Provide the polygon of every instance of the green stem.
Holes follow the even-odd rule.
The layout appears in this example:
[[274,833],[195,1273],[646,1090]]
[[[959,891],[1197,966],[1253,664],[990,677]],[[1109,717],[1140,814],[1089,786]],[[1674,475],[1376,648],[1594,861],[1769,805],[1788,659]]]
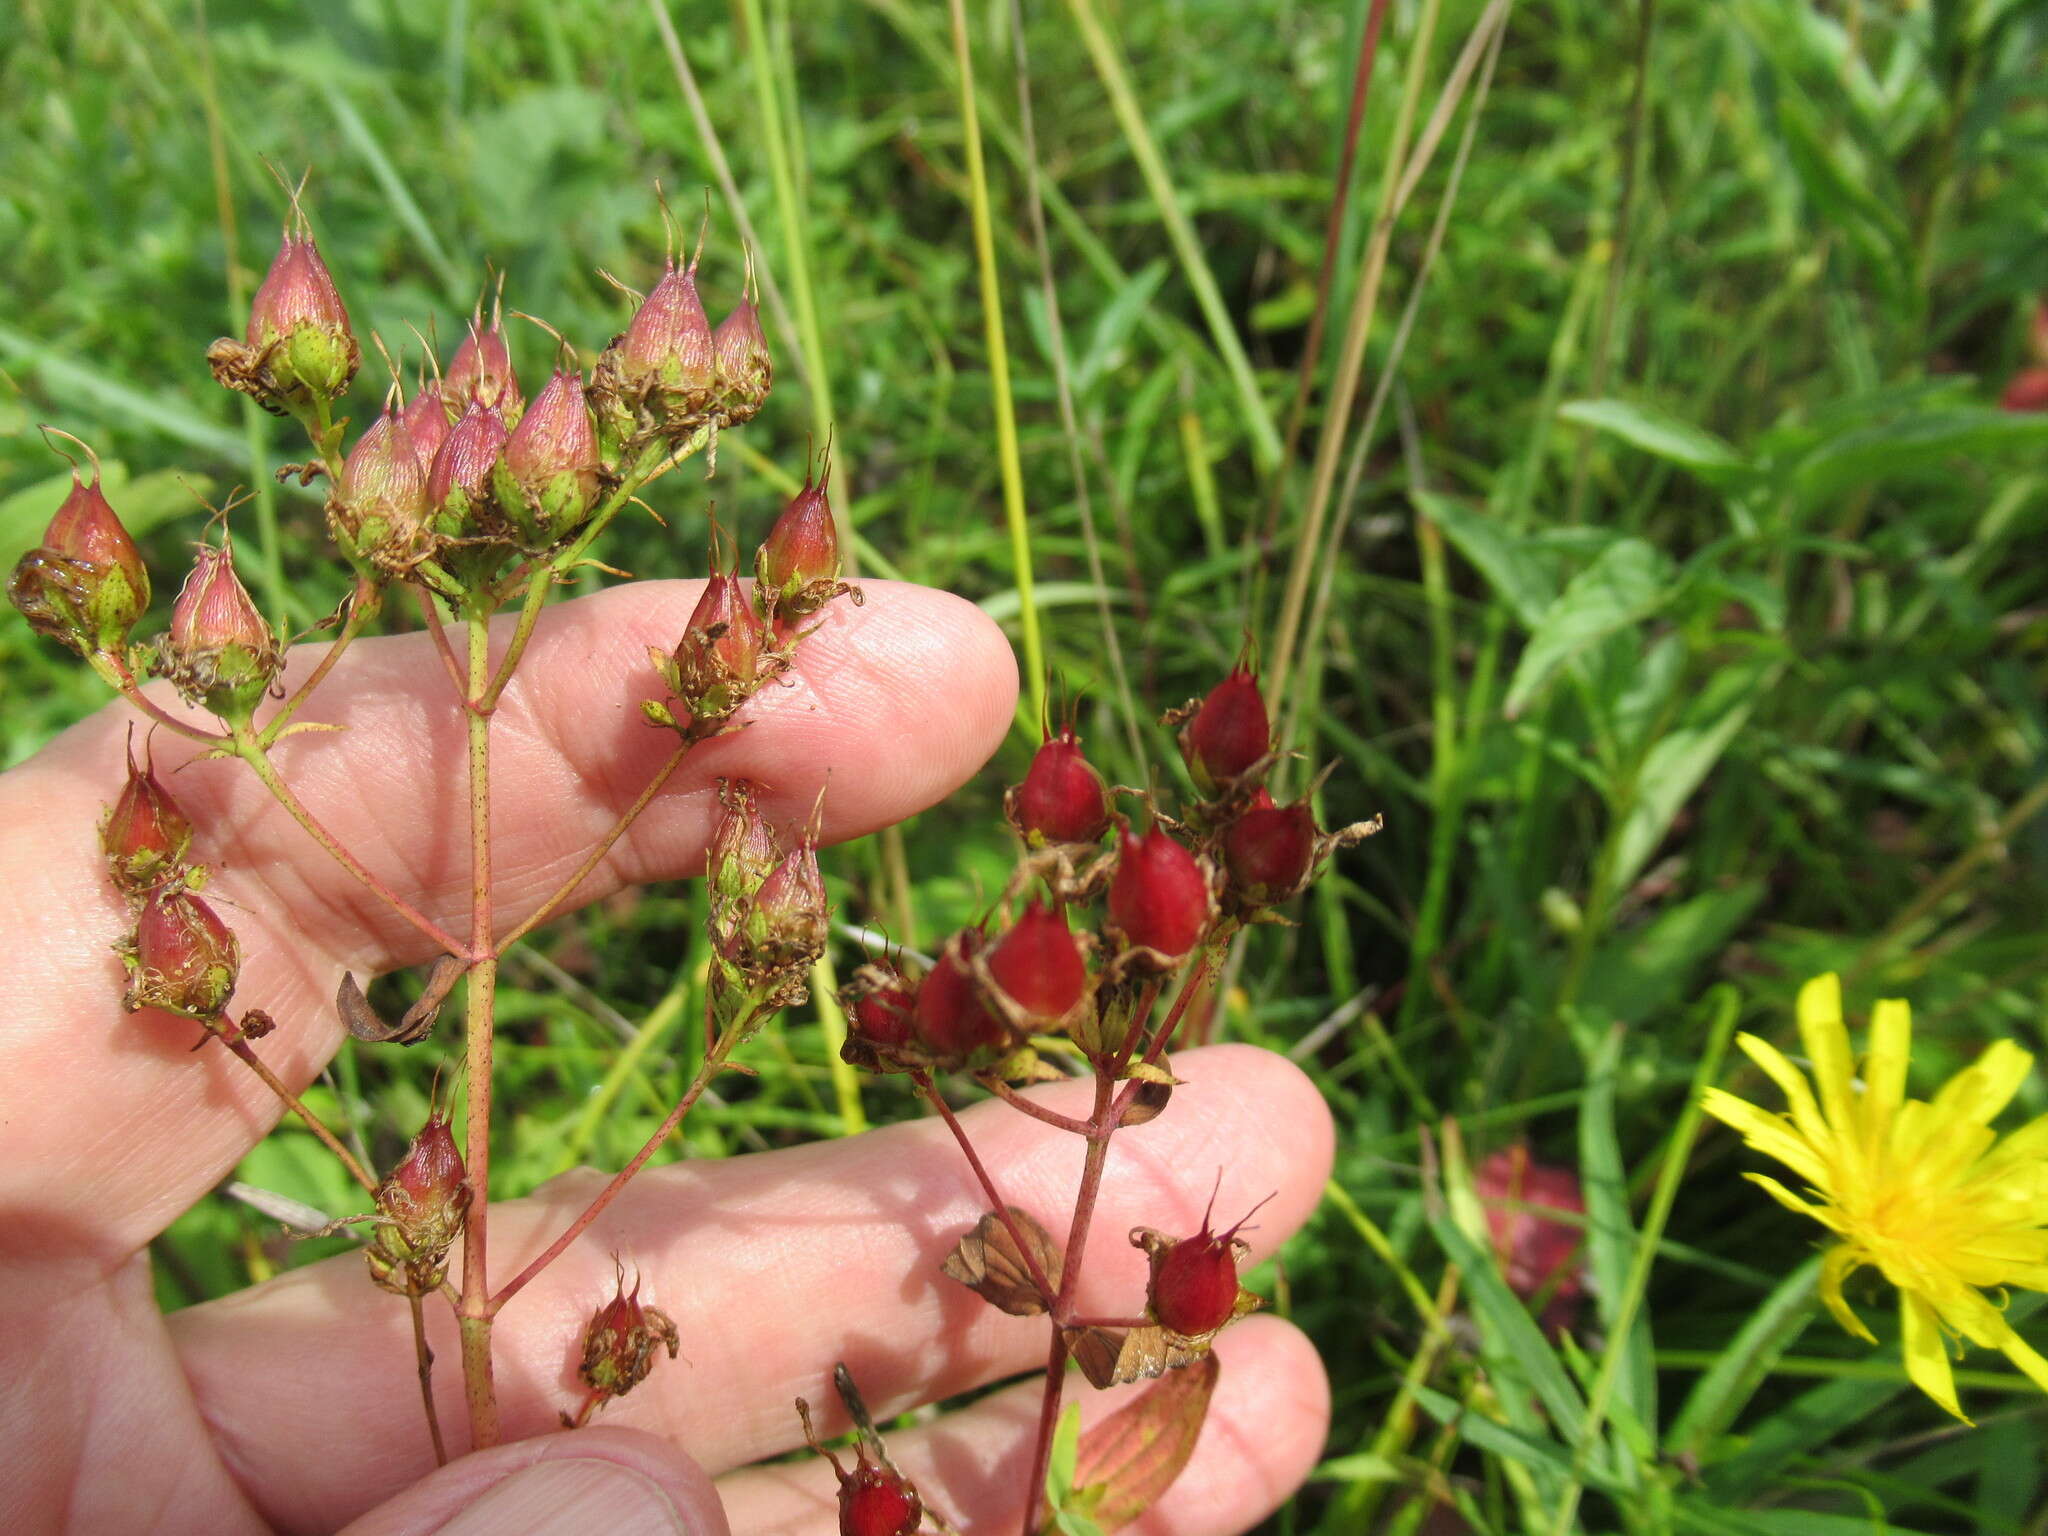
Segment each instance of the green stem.
[[264,1064],[245,1040],[222,1037],[227,1048],[248,1066],[288,1110],[296,1114],[312,1133],[340,1160],[351,1177],[366,1191],[374,1194],[377,1184],[360,1162],[325,1123]]
[[527,589],[508,648],[495,673],[473,707],[487,714],[495,709],[499,699],[517,669],[554,584],[555,578],[552,566],[539,566],[529,574]]
[[341,630],[313,671],[288,698],[258,734],[258,746],[266,751],[278,739],[293,716],[325,679],[360,632],[363,625],[381,609],[382,590],[360,576],[349,602],[349,609]]
[[482,705],[489,678],[489,609],[477,604],[467,614],[468,655],[466,712],[472,882],[471,953],[477,958],[467,974],[466,1055],[468,1098],[464,1154],[473,1198],[463,1234],[463,1276],[459,1306],[465,1388],[473,1451],[497,1444],[501,1433],[494,1389],[487,1256],[495,992],[499,959],[493,942],[490,822],[490,711]]
[[1034,591],[1031,548],[993,234],[969,38],[963,0],[950,0],[974,239],[993,400],[999,464],[1014,573],[1020,601],[1020,617],[1029,695],[1029,729],[1038,729],[1045,720],[1046,684],[1044,649]]

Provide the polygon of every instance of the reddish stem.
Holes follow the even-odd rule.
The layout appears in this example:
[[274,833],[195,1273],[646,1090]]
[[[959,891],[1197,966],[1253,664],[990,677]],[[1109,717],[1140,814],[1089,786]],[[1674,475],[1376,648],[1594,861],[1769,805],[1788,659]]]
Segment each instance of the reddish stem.
[[139,683],[123,658],[112,652],[99,652],[96,659],[104,663],[114,684],[128,702],[152,721],[189,739],[215,746],[224,745],[232,739],[227,735],[208,730],[172,715],[143,694]]
[[1034,1536],[1038,1529],[1046,1479],[1062,1399],[1068,1350],[1059,1320],[1069,1315],[1072,1298],[1077,1291],[1086,1245],[1100,1191],[1110,1140],[1117,1126],[1112,1104],[1113,1079],[1098,1075],[1081,1181],[1064,1255],[1061,1285],[1054,1304],[1052,1335],[1030,1481],[1027,1491],[1023,1536]]
[[498,1290],[488,1303],[488,1316],[494,1316],[514,1296],[566,1250],[602,1213],[679,1125],[724,1064],[723,1052],[708,1056],[697,1075],[675,1107],[631,1160],[612,1178],[578,1217],[538,1256]]
[[1003,1223],[1024,1262],[1034,1284],[1050,1306],[1056,1295],[1056,1290],[1038,1262],[1033,1246],[1027,1240],[955,1115],[926,1073],[912,1073],[913,1080],[949,1128],[981,1185],[992,1210]]
[[684,742],[666,760],[633,803],[624,811],[575,872],[531,913],[495,945],[500,955],[555,913],[595,870],[612,848],[666,784],[686,755],[692,743]]
[[451,681],[459,692],[467,691],[461,662],[454,651],[432,594],[424,587],[414,587],[415,597],[424,622],[433,640]]
[[409,1298],[416,1353],[416,1363],[423,1404],[437,1466],[447,1466],[448,1457],[432,1388],[432,1371],[434,1356],[427,1342],[422,1297],[414,1293]]
[[246,1040],[228,1038],[222,1034],[223,1042],[232,1053],[244,1062],[287,1108],[301,1119],[312,1133],[341,1161],[352,1178],[367,1191],[374,1194],[378,1184],[341,1141],[257,1056]]
[[994,1075],[981,1075],[975,1080],[997,1097],[1018,1110],[1044,1123],[1076,1135],[1087,1135],[1091,1126],[1086,1120],[1059,1113],[1028,1099]]
[[[1207,982],[1218,952],[1218,946],[1213,944],[1205,948],[1181,989],[1166,1018],[1155,1033],[1142,1060],[1148,1065],[1155,1064],[1170,1043],[1191,1002]],[[1142,1080],[1134,1077],[1126,1082],[1117,1096],[1112,1112],[1113,1119],[1119,1124],[1130,1103],[1135,1096]]]

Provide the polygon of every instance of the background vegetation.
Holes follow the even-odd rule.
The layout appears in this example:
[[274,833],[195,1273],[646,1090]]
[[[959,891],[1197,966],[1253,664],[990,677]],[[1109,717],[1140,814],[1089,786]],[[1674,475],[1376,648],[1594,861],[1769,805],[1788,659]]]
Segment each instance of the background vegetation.
[[[1121,782],[1178,772],[1154,709],[1202,690],[1255,633],[1310,762],[1334,761],[1325,819],[1389,818],[1302,912],[1243,950],[1214,1030],[1293,1053],[1321,1082],[1345,1130],[1332,1199],[1263,1285],[1324,1347],[1338,1384],[1332,1459],[1275,1531],[1409,1529],[1445,1497],[1472,1527],[1787,1532],[2048,1530],[2038,1486],[2048,1414],[1996,1357],[1976,1359],[1966,1432],[1905,1386],[1895,1349],[1854,1345],[1780,1286],[1814,1237],[1736,1178],[1750,1159],[1681,1112],[1736,1024],[1784,1039],[1797,981],[1836,966],[1856,999],[1911,997],[1929,1083],[2001,1035],[2040,1049],[2048,740],[2048,420],[1995,409],[2048,273],[2048,20],[2028,1],[1399,0],[1387,8],[1348,196],[1329,223],[1369,4],[1074,0],[968,8],[1044,664]],[[627,313],[597,268],[644,286],[663,243],[653,181],[687,211],[711,187],[707,292],[736,291],[740,240],[717,186],[726,161],[781,297],[769,317],[783,385],[721,460],[720,513],[758,532],[829,420],[867,569],[961,590],[1022,633],[969,211],[974,182],[946,8],[909,0],[673,6],[673,37],[645,4],[21,0],[0,32],[0,557],[33,544],[64,479],[32,425],[52,420],[97,445],[160,572],[182,565],[199,493],[260,488],[239,530],[266,606],[304,626],[340,598],[313,498],[273,484],[285,429],[212,386],[200,359],[268,262],[283,200],[266,166],[314,168],[310,210],[360,331],[453,333],[493,262],[513,303],[596,345]],[[527,1187],[577,1160],[622,1160],[691,1070],[694,890],[641,891],[551,931],[512,964],[506,1179]],[[1426,1190],[1433,1163],[1514,1142],[1586,1175],[1597,1299],[1568,1343],[1547,1344]],[[994,807],[1034,740],[1024,721],[990,774],[889,844],[844,850],[831,868],[843,916],[926,942],[967,917],[1009,859]],[[763,1077],[689,1123],[692,1156],[828,1135],[912,1110],[886,1085],[845,1100],[808,1014],[766,1042]],[[96,683],[0,614],[0,761],[16,761],[100,701]],[[158,1245],[166,1301],[189,1302],[295,1261],[252,1210],[221,1199]],[[375,1150],[424,1109],[419,1076],[384,1054],[342,1056],[323,1093]],[[240,1176],[338,1210],[352,1201],[304,1138],[282,1130]],[[696,573],[702,541],[691,518],[624,534],[615,558],[642,574]],[[1327,233],[1337,276],[1311,353]]]

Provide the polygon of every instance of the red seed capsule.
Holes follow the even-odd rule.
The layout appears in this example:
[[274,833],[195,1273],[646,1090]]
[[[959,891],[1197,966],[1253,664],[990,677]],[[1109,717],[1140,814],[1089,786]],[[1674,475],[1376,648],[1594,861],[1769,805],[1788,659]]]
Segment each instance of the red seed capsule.
[[433,460],[427,480],[427,500],[443,532],[453,536],[473,536],[478,533],[480,516],[491,506],[493,473],[509,436],[504,420],[494,411],[480,402],[471,404],[444,439]]
[[679,269],[670,260],[663,275],[630,322],[619,343],[619,371],[628,384],[694,393],[709,391],[715,379],[716,361],[711,330],[696,286],[694,265]]
[[915,1536],[923,1516],[921,1499],[909,1481],[891,1468],[874,1465],[863,1457],[852,1473],[842,1477],[839,1495],[839,1529],[842,1536]]
[[1210,1212],[1206,1211],[1199,1233],[1165,1245],[1154,1252],[1148,1300],[1154,1317],[1167,1330],[1194,1338],[1211,1333],[1230,1321],[1236,1311],[1240,1292],[1238,1269],[1240,1255],[1239,1230],[1265,1202],[1261,1202],[1232,1228],[1220,1234],[1209,1231]]
[[495,413],[509,424],[519,420],[523,406],[523,395],[511,362],[507,340],[495,316],[487,329],[478,316],[472,318],[467,333],[444,375],[438,392],[450,417],[460,417],[473,403]]
[[221,547],[200,546],[193,569],[174,602],[167,635],[159,646],[158,670],[171,679],[188,701],[201,702],[226,717],[250,710],[282,668],[284,657],[274,634],[235,572],[231,545],[224,538]]
[[72,489],[49,523],[41,545],[21,558],[8,580],[9,598],[36,630],[82,650],[118,651],[148,607],[151,589],[147,569],[135,543],[104,496],[97,472],[91,486],[84,485],[74,472]]
[[579,1373],[590,1390],[602,1400],[625,1395],[652,1373],[657,1345],[663,1346],[671,1360],[679,1353],[679,1328],[666,1314],[639,1301],[639,1278],[630,1294],[624,1290],[622,1272],[614,1299],[597,1310],[586,1327]]
[[595,506],[599,488],[600,452],[580,373],[557,370],[512,431],[494,472],[499,503],[529,544],[541,547],[582,526]]
[[414,438],[401,415],[387,411],[360,436],[348,455],[328,503],[329,523],[346,550],[390,569],[404,569],[417,559],[427,514],[427,470],[419,457]]
[[140,911],[132,940],[123,950],[129,976],[123,1004],[131,1011],[154,1007],[200,1020],[218,1019],[233,993],[239,971],[239,946],[232,932],[204,901],[182,890],[168,889],[153,893]]
[[219,338],[208,348],[207,361],[217,381],[225,387],[247,393],[276,415],[303,412],[317,400],[333,401],[346,389],[360,362],[360,348],[351,331],[346,307],[296,207],[272,265],[253,298],[244,340]]
[[1319,834],[1312,811],[1305,800],[1283,807],[1275,805],[1267,791],[1261,787],[1251,807],[1225,830],[1222,842],[1227,888],[1232,898],[1242,906],[1264,906],[1288,899],[1301,888],[1313,866]]
[[866,984],[857,993],[850,990],[845,1000],[850,1026],[855,1034],[873,1045],[894,1048],[906,1046],[912,1038],[912,1023],[917,1000],[917,987],[893,966],[878,960],[864,967]]
[[772,381],[772,363],[756,307],[750,298],[744,298],[713,332],[712,341],[721,412],[728,426],[751,420],[767,397]]
[[109,861],[115,885],[131,896],[143,896],[178,875],[194,832],[191,823],[148,765],[138,766],[130,752],[126,785],[101,826],[101,846]]
[[1570,1168],[1533,1162],[1526,1145],[1519,1143],[1491,1154],[1474,1172],[1475,1189],[1485,1209],[1488,1231],[1510,1290],[1525,1300],[1548,1297],[1544,1320],[1550,1326],[1569,1325],[1584,1289],[1584,1197],[1579,1177]]
[[1005,1032],[1000,1021],[988,1010],[962,957],[977,953],[985,942],[979,930],[968,928],[951,941],[919,987],[912,1025],[917,1040],[936,1057],[956,1059],[1001,1043]]
[[800,619],[820,607],[832,596],[843,565],[834,517],[827,498],[825,481],[814,483],[809,482],[790,500],[758,550],[756,563],[757,593],[770,612]]
[[439,381],[425,383],[403,407],[400,419],[416,453],[423,475],[428,472],[450,428],[450,419]]
[[1131,946],[1153,950],[1175,961],[1195,948],[1209,927],[1213,909],[1208,880],[1194,856],[1161,829],[1142,836],[1123,835],[1117,869],[1109,888],[1107,907],[1110,926]]
[[1182,751],[1200,787],[1210,793],[1242,776],[1270,751],[1270,726],[1267,710],[1255,679],[1247,668],[1239,666],[1207,694],[1182,735]]
[[1085,960],[1062,912],[1034,901],[989,950],[987,965],[995,982],[1026,1016],[1032,1028],[1052,1029],[1066,1019],[1086,995],[1089,980]]
[[1046,740],[1035,755],[1024,779],[1006,798],[1006,811],[1019,833],[1034,848],[1050,843],[1097,843],[1111,823],[1109,792],[1101,776],[1085,757],[1070,725]]
[[684,635],[673,656],[680,682],[678,694],[694,715],[708,718],[728,714],[746,699],[761,678],[763,655],[768,645],[768,635],[737,575],[713,573],[693,610]]

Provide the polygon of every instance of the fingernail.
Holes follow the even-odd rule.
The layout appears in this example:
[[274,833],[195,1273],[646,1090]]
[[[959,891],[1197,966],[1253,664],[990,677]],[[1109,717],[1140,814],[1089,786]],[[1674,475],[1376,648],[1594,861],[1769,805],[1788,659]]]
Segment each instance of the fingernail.
[[438,1536],[579,1536],[602,1529],[609,1536],[688,1536],[689,1528],[671,1495],[649,1476],[621,1464],[586,1457],[557,1459],[530,1465],[496,1484],[440,1528]]

